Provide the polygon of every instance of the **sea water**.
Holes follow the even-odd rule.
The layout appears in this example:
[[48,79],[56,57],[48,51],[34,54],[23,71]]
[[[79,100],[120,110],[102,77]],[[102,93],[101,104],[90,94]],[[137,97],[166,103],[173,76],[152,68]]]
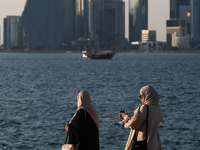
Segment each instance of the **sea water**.
[[119,124],[118,114],[120,110],[127,110],[131,116],[134,111],[141,103],[139,97],[139,92],[140,88],[146,85],[151,85],[156,89],[160,96],[160,100],[159,104],[163,113],[163,119],[159,128],[159,132],[163,150],[178,150],[199,149],[200,145],[200,53],[118,53],[110,60],[90,60],[83,58],[81,53],[0,53],[0,149],[3,150],[60,150],[66,135],[65,126],[76,111],[77,92],[81,90],[88,90],[91,95],[91,99],[94,106],[98,113],[100,121],[100,150],[120,150],[124,149],[130,130],[125,128]]

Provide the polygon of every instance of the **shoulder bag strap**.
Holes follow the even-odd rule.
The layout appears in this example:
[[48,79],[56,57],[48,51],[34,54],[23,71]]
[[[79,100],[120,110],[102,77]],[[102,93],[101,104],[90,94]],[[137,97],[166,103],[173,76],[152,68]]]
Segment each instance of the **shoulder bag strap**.
[[149,111],[148,105],[146,105],[147,107],[147,111],[146,124],[146,140],[148,136],[148,123]]

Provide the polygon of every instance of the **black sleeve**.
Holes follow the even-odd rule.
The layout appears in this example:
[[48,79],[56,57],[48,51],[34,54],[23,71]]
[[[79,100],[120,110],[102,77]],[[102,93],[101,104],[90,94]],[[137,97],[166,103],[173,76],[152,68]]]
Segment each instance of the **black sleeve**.
[[68,130],[69,136],[69,144],[76,144],[74,145],[78,144],[78,142],[82,140],[84,137],[86,131],[85,130],[86,123],[85,122],[85,111],[82,109],[78,110],[78,111],[76,115],[71,123],[71,126],[69,128],[69,132]]

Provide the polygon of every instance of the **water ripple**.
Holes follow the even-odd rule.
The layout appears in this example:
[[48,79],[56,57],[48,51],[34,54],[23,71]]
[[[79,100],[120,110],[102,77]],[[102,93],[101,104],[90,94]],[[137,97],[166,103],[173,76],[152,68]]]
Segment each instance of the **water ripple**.
[[200,103],[198,99],[200,96],[200,85],[199,54],[161,53],[163,54],[155,53],[142,54],[132,53],[120,53],[115,55],[112,60],[91,60],[83,59],[80,53],[62,54],[43,54],[1,53],[0,58],[0,121],[0,149],[5,150],[14,150],[31,149],[35,150],[54,149],[60,149],[64,141],[66,133],[64,129],[65,125],[70,119],[76,111],[76,101],[77,91],[84,89],[88,90],[91,94],[91,98],[94,106],[99,114],[100,122],[100,148],[103,150],[124,149],[130,130],[118,124],[119,121],[117,117],[119,111],[123,109],[127,110],[132,115],[135,108],[141,103],[138,96],[140,88],[147,84],[153,85],[160,96],[160,105],[163,112],[163,119],[159,129],[163,150],[183,150],[191,148],[195,149],[199,149],[200,145],[200,131],[199,127],[200,121]]

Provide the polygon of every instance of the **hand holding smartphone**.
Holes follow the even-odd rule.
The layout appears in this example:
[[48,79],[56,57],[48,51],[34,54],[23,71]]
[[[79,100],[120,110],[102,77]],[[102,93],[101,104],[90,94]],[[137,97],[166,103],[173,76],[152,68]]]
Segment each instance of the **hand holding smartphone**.
[[121,110],[120,113],[125,113],[125,111],[123,110]]
[[[121,124],[121,125],[126,122],[126,121],[130,119],[130,117],[128,116],[128,112],[123,110],[121,110],[118,116],[120,118],[118,119],[123,119],[123,120],[118,123]],[[127,116],[129,117],[126,117],[124,120],[124,117]]]

